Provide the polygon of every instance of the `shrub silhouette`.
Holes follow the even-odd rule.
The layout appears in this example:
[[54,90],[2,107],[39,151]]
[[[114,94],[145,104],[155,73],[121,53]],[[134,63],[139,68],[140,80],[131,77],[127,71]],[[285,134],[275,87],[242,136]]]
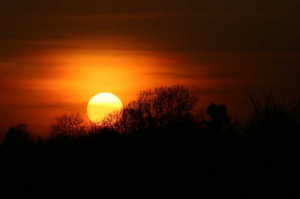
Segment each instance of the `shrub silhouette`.
[[21,123],[11,128],[10,128],[8,132],[6,133],[2,142],[2,146],[4,147],[15,148],[21,148],[33,146],[34,142],[34,140],[27,129],[28,126],[25,124]]

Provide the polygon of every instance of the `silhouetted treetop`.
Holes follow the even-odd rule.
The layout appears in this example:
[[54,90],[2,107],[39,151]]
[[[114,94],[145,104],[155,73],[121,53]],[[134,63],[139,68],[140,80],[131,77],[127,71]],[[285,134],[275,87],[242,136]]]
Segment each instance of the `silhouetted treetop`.
[[[244,130],[246,135],[256,139],[259,137],[263,137],[270,140],[276,137],[279,139],[290,137],[291,133],[295,132],[299,133],[300,127],[300,100],[293,102],[289,104],[284,100],[280,101],[275,99],[272,91],[264,92],[264,100],[256,99],[250,92],[248,95],[251,101],[252,109],[252,118],[246,122],[246,126]],[[294,133],[293,137],[296,135]],[[285,133],[285,136],[282,134]]]
[[26,124],[20,123],[15,126],[10,128],[8,132],[6,133],[2,142],[2,146],[7,147],[15,148],[26,147],[32,146],[34,144],[34,140],[27,129],[28,126]]
[[207,119],[203,118],[203,122],[205,126],[205,130],[210,136],[214,136],[214,137],[218,136],[222,136],[222,138],[228,139],[232,139],[236,136],[236,132],[233,125],[229,122],[232,120],[228,117],[227,109],[225,105],[224,104],[218,105],[214,103],[212,103],[206,110]]
[[177,85],[169,87],[156,87],[154,90],[150,89],[140,92],[137,97],[137,100],[131,102],[120,111],[112,114],[103,121],[107,125],[113,125],[119,131],[126,132],[130,132],[148,128],[152,128],[159,129],[163,128],[171,124],[175,125],[179,125],[185,121],[192,119],[192,111],[199,99],[197,95],[191,92],[186,88],[180,85]]
[[55,121],[51,123],[49,127],[50,133],[51,136],[54,137],[64,136],[69,137],[76,137],[78,136],[86,133],[86,129],[84,123],[84,119],[82,115],[78,113],[74,114],[72,113],[70,114],[64,114],[60,116],[55,118]]

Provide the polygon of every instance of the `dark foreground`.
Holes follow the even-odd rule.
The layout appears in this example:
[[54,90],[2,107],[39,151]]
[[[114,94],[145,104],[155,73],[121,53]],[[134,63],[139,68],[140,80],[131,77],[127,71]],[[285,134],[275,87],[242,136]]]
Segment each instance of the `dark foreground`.
[[105,141],[101,144],[93,145],[89,144],[56,146],[42,146],[25,150],[1,150],[1,197],[6,198],[197,198],[201,197],[208,198],[296,198],[299,190],[297,173],[299,168],[297,162],[298,157],[295,145],[288,145],[280,146],[275,143],[267,145],[258,142],[246,143],[240,141],[233,143],[213,141],[209,142],[203,142],[179,139],[165,141],[125,140]]

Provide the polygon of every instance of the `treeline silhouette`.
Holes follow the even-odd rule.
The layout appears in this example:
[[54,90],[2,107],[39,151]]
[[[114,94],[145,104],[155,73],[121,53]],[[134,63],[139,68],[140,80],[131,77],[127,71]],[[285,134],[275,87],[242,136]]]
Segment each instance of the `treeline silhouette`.
[[11,128],[5,135],[0,148],[1,156],[2,187],[10,197],[51,198],[55,197],[68,198],[151,198],[157,197],[170,198],[204,197],[213,198],[219,197],[256,198],[260,197],[287,198],[296,197],[296,186],[293,182],[296,175],[296,158],[298,147],[300,124],[300,100],[289,104],[285,101],[276,101],[271,91],[265,93],[264,101],[256,99],[249,93],[249,102],[252,106],[252,116],[242,125],[228,117],[226,105],[213,103],[207,107],[198,107],[199,96],[180,85],[169,87],[160,87],[139,92],[136,100],[129,103],[122,109],[112,113],[101,121],[86,123],[81,114],[65,114],[56,118],[49,126],[49,136],[45,138],[40,137],[36,139],[28,132],[26,124],[20,124]]

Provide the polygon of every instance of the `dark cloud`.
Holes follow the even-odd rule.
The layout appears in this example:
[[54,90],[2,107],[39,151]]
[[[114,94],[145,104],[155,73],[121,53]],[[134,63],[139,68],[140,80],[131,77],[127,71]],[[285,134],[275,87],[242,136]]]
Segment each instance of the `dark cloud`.
[[40,1],[3,1],[1,6],[1,28],[0,39],[18,39],[43,40],[56,39],[61,40],[89,38],[100,43],[109,39],[134,40],[138,42],[148,42],[139,48],[147,48],[151,46],[155,48],[178,51],[247,52],[299,52],[299,30],[298,26],[300,15],[296,8],[300,3],[296,1],[243,1],[231,0],[199,1],[195,0],[189,1],[100,1]]

